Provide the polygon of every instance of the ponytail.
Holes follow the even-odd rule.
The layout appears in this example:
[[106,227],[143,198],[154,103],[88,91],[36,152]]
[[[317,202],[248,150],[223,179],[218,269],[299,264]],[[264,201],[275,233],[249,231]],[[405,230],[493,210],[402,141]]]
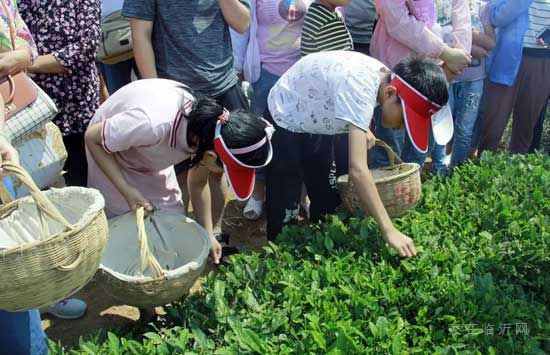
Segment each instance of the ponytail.
[[[191,92],[195,99],[190,111],[186,116],[187,122],[187,141],[190,147],[196,147],[196,153],[189,163],[187,168],[190,168],[198,164],[203,158],[205,152],[209,150],[214,150],[214,139],[217,122],[224,113],[224,107],[220,105],[213,99],[199,93],[195,93]],[[250,146],[265,137],[265,130],[267,123],[258,117],[242,110],[238,110],[230,113],[222,128],[221,133],[225,142],[229,148],[238,148]],[[239,155],[239,160],[250,165],[259,165],[264,163],[269,153],[268,144],[254,152]],[[184,112],[183,105],[181,111]]]
[[193,93],[195,99],[190,112],[186,115],[187,121],[187,140],[191,145],[196,147],[196,153],[190,163],[190,167],[192,167],[199,163],[202,159],[204,154],[207,150],[214,150],[213,141],[215,133],[216,124],[219,116],[223,113],[224,108],[214,100],[200,93]]

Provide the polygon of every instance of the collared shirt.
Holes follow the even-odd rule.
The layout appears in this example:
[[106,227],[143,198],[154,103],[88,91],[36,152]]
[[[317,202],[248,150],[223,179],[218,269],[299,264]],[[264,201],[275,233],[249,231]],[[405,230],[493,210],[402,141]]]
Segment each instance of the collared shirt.
[[[187,121],[180,111],[182,107],[189,109],[194,98],[179,82],[165,79],[146,79],[133,82],[114,93],[97,111],[89,125],[102,123],[102,143],[106,152],[114,155],[127,182],[136,188],[155,206],[161,209],[184,212],[183,204],[173,165],[192,157],[194,150],[187,144]],[[107,215],[111,217],[128,212],[129,208],[122,195],[104,174],[92,157],[88,154],[88,186],[98,189],[105,197]]]

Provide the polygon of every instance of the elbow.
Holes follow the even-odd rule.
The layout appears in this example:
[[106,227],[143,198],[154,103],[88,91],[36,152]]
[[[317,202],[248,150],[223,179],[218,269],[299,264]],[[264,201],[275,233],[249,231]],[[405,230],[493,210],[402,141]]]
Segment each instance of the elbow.
[[84,138],[85,146],[88,148],[90,148],[95,142],[94,136],[92,132],[93,130],[89,128],[85,131]]
[[249,28],[250,24],[250,18],[248,15],[244,21],[238,24],[238,26],[233,27],[234,30],[240,34],[243,34],[247,32]]

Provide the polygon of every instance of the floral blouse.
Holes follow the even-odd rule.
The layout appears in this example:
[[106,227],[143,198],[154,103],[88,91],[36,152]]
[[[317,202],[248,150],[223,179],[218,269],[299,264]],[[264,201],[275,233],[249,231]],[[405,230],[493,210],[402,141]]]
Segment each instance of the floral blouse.
[[19,6],[21,15],[27,24],[37,44],[39,55],[52,54],[64,67],[67,73],[59,74],[37,74],[32,77],[42,89],[46,91],[55,102],[60,112],[54,120],[64,135],[83,133],[99,105],[99,83],[97,69],[95,61],[100,35],[100,0],[20,0]]
[[[29,30],[26,24],[22,19],[18,10],[18,5],[16,0],[0,0],[4,2],[4,3],[11,13],[11,18],[13,19],[16,30],[15,43],[15,47],[16,49],[27,47],[31,49],[34,58],[36,58],[37,54],[36,46]],[[4,11],[4,7],[0,5],[0,52],[10,51],[12,47],[10,32],[10,27],[8,17]]]

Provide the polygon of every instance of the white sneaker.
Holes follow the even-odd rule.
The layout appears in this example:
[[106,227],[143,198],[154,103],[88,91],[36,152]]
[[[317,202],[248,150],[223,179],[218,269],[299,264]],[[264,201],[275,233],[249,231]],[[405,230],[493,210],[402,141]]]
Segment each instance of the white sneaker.
[[85,315],[87,309],[87,305],[84,301],[74,298],[68,298],[61,301],[51,304],[41,311],[43,313],[47,313],[61,319],[76,319],[80,318]]

